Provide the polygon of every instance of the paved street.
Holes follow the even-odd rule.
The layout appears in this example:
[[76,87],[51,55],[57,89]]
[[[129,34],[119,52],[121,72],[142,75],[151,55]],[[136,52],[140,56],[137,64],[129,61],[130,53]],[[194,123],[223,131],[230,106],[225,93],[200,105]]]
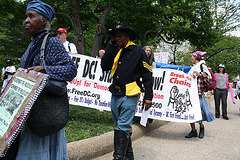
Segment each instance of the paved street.
[[[203,139],[195,138],[187,139],[183,137],[190,132],[190,125],[187,123],[174,123],[172,122],[162,126],[142,137],[134,141],[133,145],[135,160],[194,160],[240,160],[240,116],[239,111],[240,105],[240,101],[236,99],[236,104],[232,104],[230,93],[228,96],[228,112],[229,120],[225,120],[221,117],[210,123],[204,122],[205,128],[205,136]],[[97,158],[94,160],[108,160],[112,159],[112,152],[105,155]],[[210,99],[210,104],[212,112],[214,113],[214,104],[213,99]],[[198,133],[199,131],[199,127],[196,123]]]

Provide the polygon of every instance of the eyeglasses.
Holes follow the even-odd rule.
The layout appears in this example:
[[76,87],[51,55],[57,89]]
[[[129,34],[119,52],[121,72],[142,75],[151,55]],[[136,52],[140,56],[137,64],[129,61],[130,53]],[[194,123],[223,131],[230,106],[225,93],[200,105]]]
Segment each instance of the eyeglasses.
[[57,34],[61,35],[63,32],[57,32]]

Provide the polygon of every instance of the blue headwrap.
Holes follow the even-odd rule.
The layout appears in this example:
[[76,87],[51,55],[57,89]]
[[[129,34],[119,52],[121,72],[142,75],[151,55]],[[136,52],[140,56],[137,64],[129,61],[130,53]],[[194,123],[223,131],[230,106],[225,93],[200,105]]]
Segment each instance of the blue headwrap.
[[48,21],[52,21],[55,17],[55,11],[53,7],[39,0],[35,0],[37,1],[33,1],[29,2],[27,7],[26,11],[32,10],[36,12],[45,18],[49,19],[48,20]]

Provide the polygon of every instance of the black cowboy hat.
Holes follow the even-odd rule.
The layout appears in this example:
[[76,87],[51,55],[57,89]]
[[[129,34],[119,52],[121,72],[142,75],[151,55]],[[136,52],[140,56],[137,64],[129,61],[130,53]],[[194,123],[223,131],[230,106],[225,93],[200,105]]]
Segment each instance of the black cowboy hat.
[[112,30],[113,29],[109,29],[108,33],[107,31],[108,35],[109,35],[113,37],[114,37],[116,32],[118,31],[122,31],[127,33],[130,37],[130,40],[132,40],[136,39],[137,35],[135,31],[131,29],[130,29],[127,27],[122,23],[118,23],[116,26],[116,28]]

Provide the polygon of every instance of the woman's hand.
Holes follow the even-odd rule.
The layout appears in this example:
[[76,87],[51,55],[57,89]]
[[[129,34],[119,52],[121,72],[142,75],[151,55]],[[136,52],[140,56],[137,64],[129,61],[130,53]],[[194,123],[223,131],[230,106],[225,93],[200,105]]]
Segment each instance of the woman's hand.
[[211,94],[214,95],[214,90],[213,91],[212,89]]
[[194,72],[190,75],[195,79],[197,77],[199,77],[203,75],[199,72],[195,72],[197,71]]
[[34,67],[30,67],[27,69],[27,73],[28,72],[31,70],[43,73],[47,73],[46,72],[43,66],[32,66]]
[[194,80],[196,78],[196,75],[193,73],[189,75],[192,77],[193,77]]

